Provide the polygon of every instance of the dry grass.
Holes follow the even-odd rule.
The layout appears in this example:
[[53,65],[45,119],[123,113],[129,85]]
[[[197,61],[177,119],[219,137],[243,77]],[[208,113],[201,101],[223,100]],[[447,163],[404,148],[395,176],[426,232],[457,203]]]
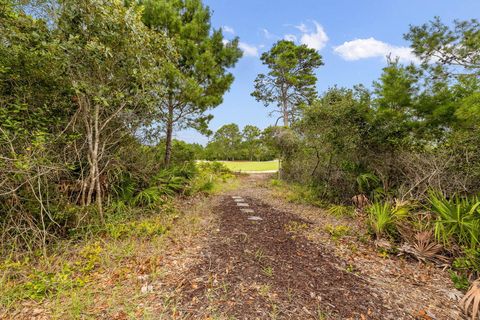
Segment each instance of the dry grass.
[[[27,263],[17,266],[16,271],[10,268],[9,272],[15,272],[9,283],[8,288],[2,283],[1,287],[2,303],[0,307],[0,319],[31,319],[33,315],[37,319],[96,319],[100,318],[117,319],[170,319],[176,311],[175,293],[171,290],[177,286],[175,273],[187,268],[184,264],[188,263],[188,256],[200,248],[195,242],[212,224],[211,205],[215,198],[200,198],[177,201],[175,213],[159,219],[163,215],[141,219],[137,222],[147,226],[151,224],[160,223],[167,225],[169,230],[165,234],[131,235],[117,239],[109,237],[72,244],[65,244],[61,252],[35,264]],[[51,291],[32,300],[13,294],[22,291],[22,284],[35,273],[48,274],[66,276],[62,271],[66,265],[74,266],[83,260],[78,258],[83,249],[96,248],[96,254],[88,255],[86,259],[92,259],[88,271],[82,274],[83,284],[75,284],[79,278],[77,274],[68,277],[64,285],[54,284]],[[3,277],[5,281],[5,270],[3,270]],[[7,293],[10,300],[6,300]]]

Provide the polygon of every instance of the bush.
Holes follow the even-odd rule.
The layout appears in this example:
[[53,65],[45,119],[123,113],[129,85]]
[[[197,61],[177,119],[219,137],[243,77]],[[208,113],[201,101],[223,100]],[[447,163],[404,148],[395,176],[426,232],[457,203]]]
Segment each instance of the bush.
[[406,218],[409,212],[409,208],[407,206],[397,205],[393,205],[388,202],[380,202],[376,201],[371,204],[367,209],[368,215],[368,221],[369,225],[372,229],[375,234],[376,238],[378,239],[385,235],[392,237],[395,237],[397,234],[397,223],[398,223]]
[[435,235],[438,240],[450,246],[454,243],[472,248],[479,247],[480,227],[480,199],[477,197],[462,197],[455,195],[449,200],[439,192],[430,191],[428,195],[428,200],[432,211],[436,214],[435,229]]
[[197,168],[197,174],[191,182],[189,188],[185,191],[189,194],[198,193],[206,193],[206,194],[214,192],[215,184],[221,182],[225,182],[230,179],[234,177],[231,171],[223,164],[219,162],[199,162],[196,164]]

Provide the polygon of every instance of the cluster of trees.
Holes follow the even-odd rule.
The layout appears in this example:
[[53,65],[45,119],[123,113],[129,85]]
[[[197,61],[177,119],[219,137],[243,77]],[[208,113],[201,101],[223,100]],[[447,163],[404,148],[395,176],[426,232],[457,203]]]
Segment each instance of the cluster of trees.
[[258,127],[251,125],[246,125],[240,132],[238,125],[232,123],[223,126],[215,132],[211,140],[204,149],[199,158],[209,160],[239,160],[260,161],[273,160],[276,156],[276,152],[271,145],[270,140],[272,128],[268,128],[262,131]]
[[[304,89],[293,86],[303,83],[315,76],[313,66],[319,66],[319,53],[309,51],[307,62],[298,59],[296,66],[288,65],[278,53],[281,49],[289,51],[294,57],[299,48],[291,43],[287,46],[283,40],[274,45],[270,52],[263,54],[262,59],[270,68],[269,75],[258,75],[254,95],[266,103],[277,102],[279,111],[287,115],[298,114],[285,123],[285,128],[276,128],[275,141],[285,159],[283,171],[285,177],[322,186],[332,199],[345,200],[362,191],[356,182],[359,175],[370,174],[377,176],[384,192],[403,198],[420,198],[429,188],[436,188],[449,195],[460,192],[470,194],[480,191],[479,176],[480,154],[477,149],[480,141],[479,129],[480,101],[480,26],[478,21],[457,21],[451,30],[438,19],[419,27],[412,27],[405,38],[411,40],[413,51],[423,63],[419,64],[402,65],[396,57],[387,57],[387,64],[378,80],[373,83],[372,90],[359,84],[351,89],[334,87],[316,98],[285,104],[281,95],[275,97],[289,84],[296,93],[287,96],[303,96]],[[314,94],[314,87],[309,87],[309,95]]]
[[[402,223],[409,225],[412,232],[433,230],[437,240],[450,249],[449,254],[456,256],[462,246],[463,257],[456,259],[457,264],[480,274],[480,214],[477,208],[480,202],[476,196],[480,190],[480,24],[477,20],[457,21],[450,28],[437,18],[421,26],[412,26],[405,36],[421,64],[402,65],[396,57],[387,57],[388,64],[370,90],[361,85],[350,88],[332,87],[320,96],[286,103],[285,97],[305,96],[302,84],[314,77],[314,67],[319,66],[318,53],[310,52],[306,61],[287,63],[284,57],[296,56],[299,48],[282,40],[261,58],[271,71],[266,75],[258,75],[254,96],[268,104],[277,103],[277,109],[287,120],[283,128],[277,127],[273,139],[283,159],[282,178],[312,186],[319,198],[325,201],[348,204],[354,195],[363,194],[373,202],[387,203],[372,207],[370,219],[375,230],[375,222],[397,219],[394,200],[408,201],[430,212],[432,216],[410,214]],[[309,87],[307,98],[314,89]],[[375,233],[382,235],[383,230]]]
[[[163,168],[171,167],[186,157],[172,155],[172,142],[173,131],[185,127],[206,131],[210,117],[206,111],[220,104],[234,77],[228,71],[241,56],[237,39],[225,43],[221,30],[215,30],[210,26],[211,11],[198,0],[143,0],[139,1],[99,0],[24,1],[0,0],[0,225],[3,243],[10,242],[33,247],[40,242],[45,244],[54,236],[58,236],[93,219],[105,220],[104,209],[123,193],[119,191],[128,183],[130,195],[161,182],[153,177]],[[162,146],[153,146],[162,139]]]

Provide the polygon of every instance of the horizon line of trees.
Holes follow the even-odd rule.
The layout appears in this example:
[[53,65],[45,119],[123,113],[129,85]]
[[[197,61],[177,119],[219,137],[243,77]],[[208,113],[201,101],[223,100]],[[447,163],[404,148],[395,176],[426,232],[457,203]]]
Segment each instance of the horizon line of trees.
[[246,125],[241,132],[237,124],[232,123],[224,125],[216,131],[212,138],[204,148],[201,157],[206,160],[231,160],[266,161],[276,159],[276,152],[271,145],[270,140],[272,129],[273,128],[269,127],[262,131],[258,127],[251,125]]

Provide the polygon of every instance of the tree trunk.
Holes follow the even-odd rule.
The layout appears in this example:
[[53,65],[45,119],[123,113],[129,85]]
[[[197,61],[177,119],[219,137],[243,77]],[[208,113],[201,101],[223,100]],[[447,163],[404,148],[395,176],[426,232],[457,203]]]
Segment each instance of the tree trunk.
[[100,130],[100,107],[98,104],[93,107],[93,114],[89,114],[91,109],[86,105],[85,108],[84,121],[87,134],[88,148],[89,175],[87,179],[87,183],[82,186],[83,192],[88,190],[86,197],[82,195],[82,204],[87,206],[93,203],[93,196],[94,192],[99,215],[102,223],[104,223],[103,209],[101,189],[100,179],[99,160]]
[[95,133],[94,148],[94,155],[95,157],[93,162],[95,167],[95,173],[94,180],[96,192],[96,200],[98,211],[102,224],[106,223],[105,222],[103,214],[103,206],[101,188],[100,178],[99,159],[100,134],[100,108],[98,104],[95,105],[94,122]]
[[166,137],[165,152],[164,163],[165,167],[169,167],[171,160],[172,143],[173,131],[173,105],[170,104],[168,107],[168,116],[166,130]]
[[287,103],[284,103],[283,108],[283,119],[284,125],[285,127],[289,127],[289,123],[288,110],[286,104]]
[[282,109],[282,113],[283,117],[284,127],[289,127],[289,121],[288,106],[287,89],[283,87],[282,86],[281,93]]

